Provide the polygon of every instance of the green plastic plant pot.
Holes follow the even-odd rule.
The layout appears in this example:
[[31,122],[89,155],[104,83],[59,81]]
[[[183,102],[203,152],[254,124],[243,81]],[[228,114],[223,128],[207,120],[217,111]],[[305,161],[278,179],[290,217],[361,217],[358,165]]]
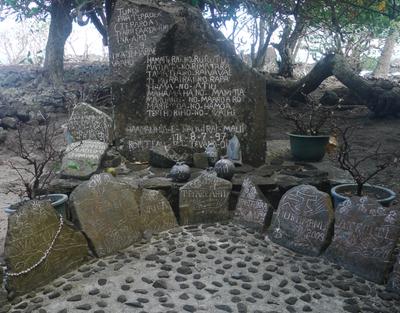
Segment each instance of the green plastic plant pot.
[[326,146],[329,142],[329,136],[327,135],[310,136],[306,135],[300,135],[289,133],[291,151],[292,155],[296,160],[300,161],[313,162],[317,162],[322,160],[325,154],[326,150]]

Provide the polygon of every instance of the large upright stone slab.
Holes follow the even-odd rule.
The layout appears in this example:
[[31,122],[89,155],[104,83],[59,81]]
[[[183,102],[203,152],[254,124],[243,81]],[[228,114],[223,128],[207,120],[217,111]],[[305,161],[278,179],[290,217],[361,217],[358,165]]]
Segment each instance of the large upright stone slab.
[[366,197],[352,197],[339,205],[335,212],[335,229],[333,241],[326,251],[326,255],[328,259],[343,266],[349,270],[367,279],[378,283],[382,283],[387,280],[388,272],[393,264],[393,254],[395,246],[399,239],[400,229],[400,214],[398,210],[383,207],[374,199]]
[[220,222],[228,219],[232,216],[229,211],[229,199],[232,188],[231,182],[217,177],[214,173],[205,173],[181,187],[179,197],[179,205],[180,221],[183,225],[187,224],[206,223]]
[[140,213],[141,219],[142,231],[145,236],[160,232],[173,228],[178,227],[176,219],[171,206],[166,198],[159,191],[155,190],[143,189],[140,201]]
[[269,206],[267,200],[258,187],[251,178],[247,177],[243,182],[241,190],[238,201],[236,206],[235,217],[236,220],[248,226],[257,228],[261,230],[270,225],[272,217],[273,211],[272,207]]
[[329,195],[310,185],[301,185],[293,188],[286,192],[280,201],[277,211],[274,216],[269,232],[269,236],[271,240],[292,250],[300,253],[312,256],[319,256],[330,242],[334,218],[334,214],[332,202]]
[[140,191],[125,183],[119,181],[109,174],[104,173],[92,176],[90,180],[79,185],[72,193],[70,197],[71,208],[74,221],[90,240],[96,254],[100,257],[114,253],[129,246],[141,238],[141,226],[139,213],[140,197]]
[[126,153],[134,160],[147,160],[149,150],[157,146],[188,146],[202,153],[209,143],[215,142],[220,149],[225,150],[226,140],[226,130],[235,133],[240,141],[244,162],[254,165],[264,164],[266,135],[266,96],[265,79],[245,65],[235,54],[234,47],[205,21],[200,11],[191,6],[177,2],[148,0],[118,0],[114,7],[109,27],[110,49],[110,61],[115,101],[116,133],[124,144]]
[[103,112],[86,103],[78,103],[74,108],[70,117],[68,121],[68,131],[72,137],[73,141],[94,140],[103,142],[107,143],[111,143],[113,139],[113,123],[112,118]]
[[65,156],[63,158],[61,168],[61,175],[65,177],[75,178],[82,179],[88,179],[92,175],[98,171],[102,160],[108,148],[108,144],[100,141],[88,140],[84,140],[84,141],[72,143],[67,147]]
[[[73,228],[64,221],[62,226],[60,219],[55,210],[49,202],[39,201],[29,201],[8,218],[8,227],[5,246],[5,260],[8,272],[17,274],[29,269],[39,262],[49,249],[47,257],[36,267],[26,273],[16,276],[8,276],[8,282],[7,287],[9,291],[13,291],[17,295],[27,293],[50,282],[60,276],[68,272],[77,268],[87,260],[89,256],[87,242],[82,233]],[[51,244],[55,238],[54,245]],[[59,228],[61,230],[58,235]]]

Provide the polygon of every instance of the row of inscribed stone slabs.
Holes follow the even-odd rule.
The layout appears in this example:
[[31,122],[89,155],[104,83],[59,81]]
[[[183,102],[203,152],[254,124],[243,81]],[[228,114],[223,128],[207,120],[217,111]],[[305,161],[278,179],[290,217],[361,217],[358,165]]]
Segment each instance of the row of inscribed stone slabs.
[[134,188],[134,187],[115,178],[109,174],[104,173],[96,175],[93,175],[90,180],[79,185],[72,193],[70,197],[72,218],[74,222],[85,234],[89,240],[96,255],[100,257],[114,253],[129,246],[135,242],[141,240],[146,233],[153,233],[162,231],[177,227],[176,219],[169,203],[165,197],[158,191]]
[[[334,212],[331,200],[328,194],[318,191],[314,186],[302,185],[291,189],[282,197],[269,230],[269,236],[271,240],[295,251],[308,255],[317,256],[325,252],[326,257],[330,260],[341,265],[355,273],[369,280],[379,283],[387,281],[390,269],[393,265],[394,252],[400,233],[399,221],[400,216],[395,210],[383,207],[375,200],[364,197],[360,198],[354,197],[342,203]],[[393,285],[397,284],[396,266],[391,279]]]
[[220,149],[226,148],[226,130],[233,131],[240,140],[244,162],[253,165],[263,165],[265,154],[266,133],[265,120],[266,91],[264,78],[246,66],[236,55],[234,49],[220,33],[214,30],[202,16],[200,11],[179,2],[170,2],[131,0],[118,0],[111,16],[110,27],[110,61],[113,93],[115,101],[116,135],[123,143],[125,152],[131,159],[148,160],[148,151],[156,146],[188,146],[201,153],[210,142],[215,142]]

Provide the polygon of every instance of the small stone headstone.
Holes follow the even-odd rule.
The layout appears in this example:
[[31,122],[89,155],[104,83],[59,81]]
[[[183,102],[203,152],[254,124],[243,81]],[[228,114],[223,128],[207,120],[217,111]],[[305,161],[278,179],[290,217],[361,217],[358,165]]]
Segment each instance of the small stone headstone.
[[396,292],[400,294],[400,253],[397,257],[395,265],[394,265],[392,273],[390,274],[389,283],[388,281],[387,289],[390,291]]
[[309,185],[301,185],[293,188],[286,192],[280,201],[269,231],[269,236],[271,240],[292,250],[300,253],[312,256],[319,256],[329,243],[331,238],[331,231],[333,227],[334,215],[333,207],[331,199],[329,195]]
[[178,226],[176,219],[171,206],[168,201],[159,191],[155,190],[143,189],[140,202],[140,211],[142,230],[143,234],[149,234],[161,232]]
[[141,228],[139,208],[140,200],[140,192],[129,185],[119,181],[109,174],[104,173],[92,176],[90,180],[79,185],[71,194],[70,200],[72,215],[75,222],[85,234],[91,242],[96,253],[99,257],[114,253],[129,246],[141,238]]
[[242,223],[251,227],[255,227],[261,230],[265,227],[269,226],[271,222],[273,212],[272,208],[268,204],[266,199],[256,184],[250,178],[246,178],[243,182],[242,187],[236,207],[235,215],[235,219]]
[[232,185],[229,181],[219,178],[213,173],[205,173],[180,188],[179,203],[180,220],[183,225],[188,224],[205,223],[220,222],[228,219],[232,216],[228,210],[230,194],[232,189]]
[[92,140],[100,141],[107,143],[111,143],[113,139],[113,123],[112,118],[105,113],[86,103],[80,103],[74,107],[73,111],[70,118],[68,122],[68,131],[72,137],[73,141]]
[[84,141],[72,143],[67,147],[65,156],[63,157],[61,169],[61,174],[63,177],[67,177],[83,179],[88,179],[92,175],[98,171],[101,164],[102,159],[108,148],[108,144],[100,141],[88,140],[84,140]]
[[388,273],[393,264],[393,253],[400,234],[400,213],[396,210],[383,207],[374,199],[366,197],[352,197],[339,205],[335,212],[335,228],[333,241],[326,251],[326,255],[328,259],[367,279],[378,283],[382,283],[387,279]]
[[[41,201],[29,201],[21,206],[15,213],[9,216],[8,221],[8,227],[5,246],[5,261],[9,273],[18,273],[27,270],[38,262],[45,254],[50,247],[60,227],[60,219],[55,210],[49,202]],[[88,259],[88,249],[87,242],[82,233],[69,226],[64,220],[61,231],[55,241],[47,257],[41,264],[27,273],[16,276],[9,276],[7,287],[9,291],[13,291],[18,295],[26,293],[31,291],[50,282],[56,278],[78,267]]]

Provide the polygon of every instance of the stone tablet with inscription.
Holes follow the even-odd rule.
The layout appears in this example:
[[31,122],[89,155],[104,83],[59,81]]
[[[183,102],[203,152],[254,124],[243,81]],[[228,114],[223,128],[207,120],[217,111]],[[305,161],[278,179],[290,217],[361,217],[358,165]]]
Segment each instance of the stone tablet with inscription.
[[88,140],[84,140],[84,141],[72,143],[67,147],[65,156],[63,157],[61,169],[61,175],[65,177],[69,177],[82,179],[86,179],[90,178],[90,176],[98,171],[103,157],[108,148],[108,144],[100,141]]
[[312,256],[319,256],[329,243],[331,239],[334,217],[333,205],[330,196],[314,187],[309,185],[301,185],[293,188],[286,192],[280,201],[269,231],[269,236],[271,240],[292,250],[300,253]]
[[[34,289],[47,284],[58,277],[70,271],[75,269],[88,260],[89,254],[87,242],[83,234],[69,225],[64,220],[62,227],[60,224],[60,219],[55,210],[49,202],[41,201],[29,201],[8,218],[8,226],[5,245],[5,260],[9,274],[22,272],[30,268],[40,261],[50,247],[50,252],[43,262],[27,273],[17,276],[9,276],[7,289],[15,293],[15,295],[19,295],[30,292]],[[53,239],[56,238],[52,247],[51,246]],[[61,227],[61,231],[57,234]]]
[[339,205],[335,213],[335,228],[333,241],[326,251],[326,255],[328,259],[365,278],[378,283],[382,283],[387,280],[388,272],[393,264],[393,254],[396,244],[399,239],[400,229],[399,225],[400,217],[398,210],[383,207],[374,199],[366,197],[352,197]]
[[168,201],[159,191],[155,190],[143,189],[140,202],[140,211],[142,230],[143,235],[157,233],[173,228],[178,227],[176,219],[171,206]]
[[111,143],[113,139],[113,123],[112,118],[103,112],[86,103],[80,103],[75,106],[71,115],[68,121],[68,130],[72,137],[74,141],[90,140],[94,140],[101,141],[107,143]]
[[129,157],[140,161],[147,160],[149,150],[158,146],[187,146],[198,152],[203,152],[209,143],[215,143],[222,152],[226,152],[226,129],[236,134],[240,142],[244,162],[257,166],[264,163],[266,147],[266,97],[265,78],[248,67],[236,56],[234,48],[221,33],[213,29],[203,17],[200,11],[191,6],[179,2],[147,0],[118,0],[113,10],[109,27],[110,59],[113,93],[115,100],[116,136],[121,140]]
[[392,273],[390,275],[389,281],[387,285],[387,289],[391,291],[396,292],[400,294],[400,253],[397,257],[395,265],[394,265]]
[[205,173],[180,188],[179,201],[180,224],[184,225],[188,224],[222,222],[223,221],[228,220],[231,216],[230,212],[228,211],[230,194],[232,189],[232,184],[228,181],[218,177],[213,173]]
[[273,210],[268,204],[266,199],[257,185],[253,182],[251,178],[246,178],[243,182],[241,190],[238,201],[236,207],[235,215],[235,219],[240,222],[251,227],[255,227],[261,230],[265,227],[269,226],[272,218]]
[[70,197],[71,210],[74,221],[85,234],[90,241],[96,253],[99,257],[115,253],[141,239],[141,227],[139,207],[140,203],[140,191],[125,183],[119,181],[109,174],[103,173],[92,176],[90,180],[79,185],[72,193]]

